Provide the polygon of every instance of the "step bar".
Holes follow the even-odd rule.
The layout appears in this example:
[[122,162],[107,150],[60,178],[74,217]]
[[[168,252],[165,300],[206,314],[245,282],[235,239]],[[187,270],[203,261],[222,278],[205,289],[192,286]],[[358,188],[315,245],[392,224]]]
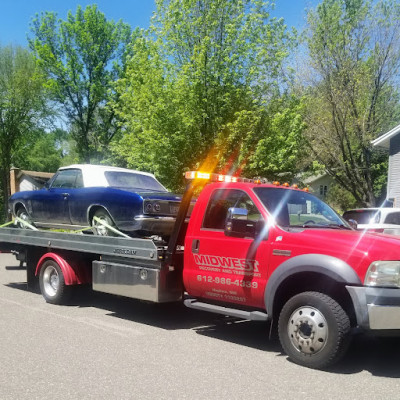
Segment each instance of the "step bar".
[[198,310],[210,312],[238,318],[243,319],[255,321],[268,321],[268,315],[261,311],[246,311],[238,309],[230,308],[198,301],[197,299],[185,299],[184,304],[186,307]]

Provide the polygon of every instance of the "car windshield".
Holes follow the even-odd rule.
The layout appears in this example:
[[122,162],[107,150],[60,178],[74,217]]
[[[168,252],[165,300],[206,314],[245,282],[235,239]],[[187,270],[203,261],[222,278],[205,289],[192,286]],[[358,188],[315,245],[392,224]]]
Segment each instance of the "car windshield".
[[343,214],[343,218],[348,221],[351,219],[355,220],[358,224],[362,224],[379,223],[380,217],[380,213],[379,211],[375,209],[369,209],[371,210],[364,209],[366,210],[353,210],[347,211]]
[[152,176],[134,173],[132,172],[110,171],[106,171],[105,176],[109,186],[118,188],[129,189],[137,189],[149,191],[166,192],[168,191],[154,178]]
[[258,187],[253,190],[270,213],[275,219],[278,225],[284,227],[296,227],[319,228],[323,227],[336,228],[349,228],[346,222],[333,210],[326,204],[314,196],[306,192],[280,188],[272,188]]

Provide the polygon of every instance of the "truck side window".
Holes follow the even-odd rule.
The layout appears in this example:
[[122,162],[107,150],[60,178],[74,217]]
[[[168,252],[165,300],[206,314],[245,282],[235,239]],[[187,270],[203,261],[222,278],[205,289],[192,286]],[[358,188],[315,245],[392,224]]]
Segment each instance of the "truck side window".
[[244,191],[233,189],[219,189],[214,191],[210,198],[205,215],[202,228],[211,229],[223,230],[227,216],[228,210],[232,207],[248,209],[248,219],[255,221],[261,220],[262,218],[261,214],[249,196]]

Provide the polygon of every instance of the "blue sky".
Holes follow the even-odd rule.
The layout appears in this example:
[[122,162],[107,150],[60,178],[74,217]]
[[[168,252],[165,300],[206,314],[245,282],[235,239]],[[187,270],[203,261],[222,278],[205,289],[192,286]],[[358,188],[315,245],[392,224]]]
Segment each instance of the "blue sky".
[[[104,13],[108,19],[118,20],[120,19],[134,27],[148,28],[152,13],[155,9],[155,5],[153,0],[110,0],[86,1],[64,0],[0,0],[0,45],[15,44],[25,46],[27,45],[26,37],[29,32],[29,23],[36,13],[47,11],[53,11],[57,12],[60,18],[65,19],[69,10],[75,11],[79,4],[84,8],[89,4],[97,4],[100,11]],[[315,0],[276,0],[276,6],[273,14],[277,17],[283,17],[287,25],[299,28],[303,27],[305,22],[305,8],[315,6],[319,2]]]

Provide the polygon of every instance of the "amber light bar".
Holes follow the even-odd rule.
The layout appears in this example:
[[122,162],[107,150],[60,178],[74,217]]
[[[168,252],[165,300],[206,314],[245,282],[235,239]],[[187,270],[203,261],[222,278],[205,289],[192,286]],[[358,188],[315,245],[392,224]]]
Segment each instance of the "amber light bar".
[[245,178],[232,176],[213,173],[209,173],[198,171],[187,171],[185,174],[185,178],[189,180],[201,179],[206,180],[213,182],[234,182],[232,183],[239,182],[254,182],[254,180]]
[[[266,181],[259,179],[250,179],[246,178],[220,174],[214,173],[210,173],[199,171],[187,171],[185,174],[185,178],[188,180],[206,180],[212,182],[230,182],[234,183],[236,182],[257,183],[255,184],[267,183]],[[276,186],[290,187],[289,183],[285,183],[281,184],[277,181],[274,181],[272,184]],[[298,187],[295,183],[291,188],[298,189]],[[303,191],[309,191],[308,188],[304,188]]]

